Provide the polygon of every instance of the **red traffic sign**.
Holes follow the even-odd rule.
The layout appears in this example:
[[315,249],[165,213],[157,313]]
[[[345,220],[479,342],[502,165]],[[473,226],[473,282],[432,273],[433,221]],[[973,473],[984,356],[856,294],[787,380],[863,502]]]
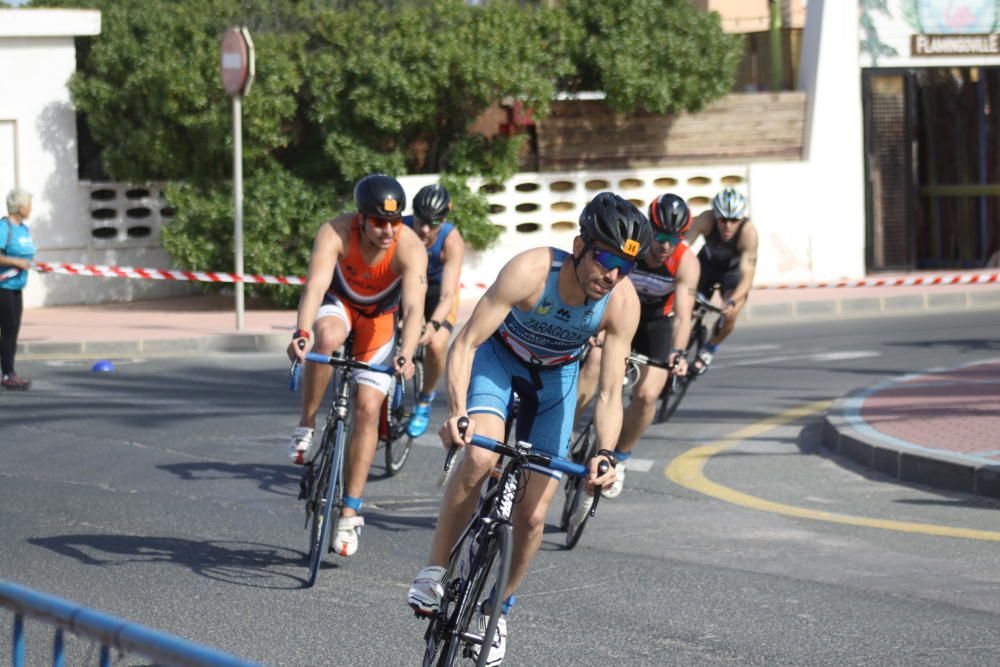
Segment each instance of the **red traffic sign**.
[[254,46],[248,30],[244,27],[234,27],[226,31],[223,36],[221,46],[221,72],[223,88],[231,96],[244,96],[248,94],[254,77]]

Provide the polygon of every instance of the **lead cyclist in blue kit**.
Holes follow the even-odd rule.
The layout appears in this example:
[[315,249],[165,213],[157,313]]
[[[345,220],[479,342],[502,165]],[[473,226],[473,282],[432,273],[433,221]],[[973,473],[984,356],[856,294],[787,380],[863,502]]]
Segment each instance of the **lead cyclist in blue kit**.
[[[573,423],[580,353],[590,337],[604,331],[606,352],[601,365],[595,416],[599,453],[589,463],[588,489],[614,483],[613,451],[622,423],[621,389],[629,347],[639,321],[640,305],[633,285],[624,279],[650,246],[651,229],[644,215],[629,202],[612,193],[600,193],[584,209],[580,217],[580,235],[573,240],[573,254],[546,246],[522,252],[507,263],[455,340],[448,357],[447,376],[449,415],[439,434],[445,446],[466,446],[474,433],[502,441],[506,418],[516,391],[519,399],[517,438],[532,443],[535,451],[565,457]],[[438,609],[443,592],[441,583],[450,550],[474,510],[481,485],[495,465],[497,455],[484,449],[469,446],[445,490],[428,563],[409,588],[408,603],[418,614],[431,615]],[[559,473],[538,467],[524,483],[525,493],[513,510],[514,546],[508,587],[496,598],[504,612],[490,646],[486,664],[499,665],[506,650],[507,618],[514,594],[540,545],[547,509],[557,489]],[[457,422],[468,415],[470,424],[463,440]],[[605,459],[613,465],[605,474],[597,475],[598,464]]]

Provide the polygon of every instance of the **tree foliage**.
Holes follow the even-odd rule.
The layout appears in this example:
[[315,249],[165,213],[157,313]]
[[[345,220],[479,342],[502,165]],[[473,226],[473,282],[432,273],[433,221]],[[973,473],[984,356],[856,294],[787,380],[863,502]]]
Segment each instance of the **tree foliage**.
[[608,104],[620,112],[642,110],[662,114],[697,110],[731,90],[743,51],[742,38],[724,33],[717,13],[698,10],[687,0],[566,0],[564,8],[583,36],[573,53],[577,76],[567,84],[581,90],[600,90],[606,92]]
[[101,151],[102,164],[112,179],[135,182],[165,179],[176,216],[163,230],[162,241],[180,267],[223,268],[232,264],[231,179],[232,159],[231,104],[221,87],[219,68],[220,35],[232,25],[247,24],[256,46],[256,80],[242,107],[246,268],[251,273],[305,272],[310,244],[320,222],[349,205],[353,182],[365,173],[439,173],[455,199],[455,221],[473,248],[487,247],[498,239],[485,199],[465,184],[470,176],[502,181],[517,171],[526,135],[483,136],[468,129],[494,103],[519,100],[543,120],[558,85],[600,85],[617,108],[668,111],[696,107],[729,90],[738,47],[719,30],[717,17],[694,11],[686,0],[570,0],[556,8],[504,0],[472,6],[460,0],[35,0],[35,6],[96,8],[102,11],[102,34],[80,41],[78,71],[70,83],[72,97]]

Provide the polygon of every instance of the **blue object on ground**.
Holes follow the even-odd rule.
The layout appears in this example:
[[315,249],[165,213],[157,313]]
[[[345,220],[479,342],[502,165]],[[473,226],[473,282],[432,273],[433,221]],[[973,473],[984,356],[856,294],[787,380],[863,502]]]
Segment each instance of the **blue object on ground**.
[[111,373],[115,371],[114,365],[111,361],[107,360],[99,360],[92,366],[91,371],[97,373]]

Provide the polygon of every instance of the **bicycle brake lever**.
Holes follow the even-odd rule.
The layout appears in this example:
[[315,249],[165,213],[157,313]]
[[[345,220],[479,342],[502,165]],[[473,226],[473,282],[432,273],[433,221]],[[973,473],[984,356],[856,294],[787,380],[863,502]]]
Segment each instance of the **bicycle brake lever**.
[[[452,444],[447,455],[443,470],[446,474],[450,470],[453,459],[457,451],[457,445]],[[467,429],[469,426],[469,419],[464,416],[459,418],[457,425],[461,436],[464,440]]]
[[[589,511],[589,517],[593,518],[596,513],[597,506],[602,495],[602,490],[600,486],[595,486],[594,493],[594,501]],[[598,467],[598,472],[599,476],[605,474],[610,467],[607,461],[601,461]]]

